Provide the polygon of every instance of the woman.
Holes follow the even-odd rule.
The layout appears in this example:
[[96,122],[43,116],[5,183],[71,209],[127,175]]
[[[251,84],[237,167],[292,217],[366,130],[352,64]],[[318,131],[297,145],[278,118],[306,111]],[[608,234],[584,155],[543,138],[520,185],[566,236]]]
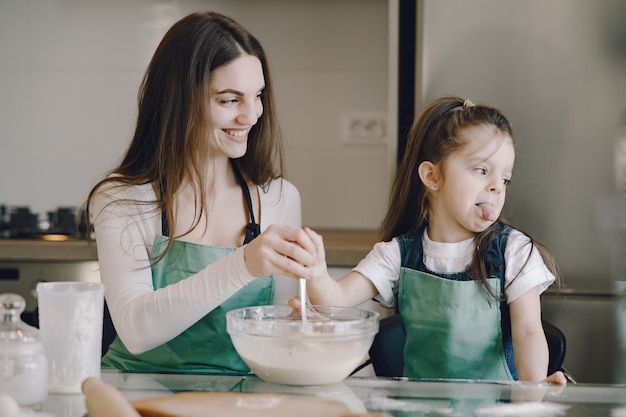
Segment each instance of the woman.
[[[300,197],[296,188],[283,178],[283,148],[272,96],[273,92],[266,56],[258,40],[232,19],[216,13],[193,13],[174,24],[160,43],[148,67],[139,92],[137,125],[132,141],[120,165],[94,187],[87,200],[96,237],[102,281],[106,287],[105,297],[118,335],[103,358],[103,367],[152,372],[248,372],[248,368],[237,355],[225,330],[225,312],[238,307],[285,302],[295,291],[295,281],[288,278],[306,275],[306,265],[314,263],[315,249],[310,239],[301,229]],[[284,274],[274,283],[273,274]]]

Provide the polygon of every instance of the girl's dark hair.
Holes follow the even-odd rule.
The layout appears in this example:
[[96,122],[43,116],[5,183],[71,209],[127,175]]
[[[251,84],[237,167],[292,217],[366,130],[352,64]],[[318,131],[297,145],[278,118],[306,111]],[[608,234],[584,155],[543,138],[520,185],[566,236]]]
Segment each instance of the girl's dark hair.
[[[507,118],[497,109],[483,105],[476,105],[459,97],[447,96],[433,101],[425,107],[414,121],[408,135],[407,146],[401,163],[396,173],[390,196],[388,211],[381,225],[382,240],[387,241],[406,232],[421,230],[428,222],[429,205],[425,188],[418,174],[418,168],[422,162],[429,161],[435,165],[444,166],[448,156],[466,143],[459,137],[459,131],[467,128],[485,126],[493,126],[510,137],[515,141],[511,126]],[[495,228],[497,223],[508,224],[501,214],[497,221],[487,229],[476,235],[476,248],[470,270],[473,279],[480,282],[485,291],[495,296],[494,290],[487,284],[487,273],[484,254],[490,243],[495,237]],[[560,275],[554,258],[544,245],[527,235],[539,252],[550,271],[555,275],[558,287],[560,280]]]
[[206,194],[207,186],[206,174],[210,151],[207,139],[210,129],[207,120],[211,74],[246,53],[260,59],[265,80],[264,92],[262,96],[263,114],[249,132],[247,153],[238,160],[238,166],[256,185],[265,186],[272,180],[284,176],[283,144],[277,121],[269,66],[264,52],[258,40],[233,19],[214,12],[192,13],[176,22],[165,35],[155,52],[144,76],[138,95],[138,117],[133,138],[120,164],[109,173],[116,175],[104,178],[92,188],[85,205],[85,216],[91,231],[89,207],[94,195],[100,187],[106,184],[136,185],[151,184],[158,190],[155,205],[166,214],[171,230],[175,230],[173,211],[174,195],[185,178],[197,186],[196,202],[200,209],[192,229],[197,226],[201,216],[207,212]]

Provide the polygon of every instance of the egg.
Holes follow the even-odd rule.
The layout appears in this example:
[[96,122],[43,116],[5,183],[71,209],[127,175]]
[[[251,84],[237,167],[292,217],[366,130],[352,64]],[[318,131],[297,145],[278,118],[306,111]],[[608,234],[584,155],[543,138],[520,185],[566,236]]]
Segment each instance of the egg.
[[0,417],[20,417],[20,408],[17,402],[9,395],[4,393],[0,393]]

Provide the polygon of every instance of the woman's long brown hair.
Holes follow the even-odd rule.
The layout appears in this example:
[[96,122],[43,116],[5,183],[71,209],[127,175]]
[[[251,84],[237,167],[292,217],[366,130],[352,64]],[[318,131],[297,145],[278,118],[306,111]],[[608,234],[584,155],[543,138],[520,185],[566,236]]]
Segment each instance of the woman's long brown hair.
[[87,231],[92,231],[90,207],[95,194],[105,184],[125,186],[151,184],[157,190],[155,202],[125,201],[130,204],[154,205],[166,215],[171,231],[176,229],[173,207],[174,196],[184,179],[191,181],[197,190],[196,203],[200,209],[190,231],[197,226],[202,215],[206,214],[207,167],[209,156],[208,136],[210,131],[207,120],[209,97],[209,86],[212,72],[246,53],[260,59],[265,79],[264,93],[261,99],[264,110],[256,125],[250,130],[247,153],[237,161],[240,169],[254,183],[263,187],[271,181],[284,175],[283,144],[277,121],[270,72],[266,56],[258,40],[234,20],[217,13],[207,12],[188,15],[173,25],[161,41],[145,73],[138,95],[138,116],[134,135],[121,163],[104,178],[93,187],[84,206]]

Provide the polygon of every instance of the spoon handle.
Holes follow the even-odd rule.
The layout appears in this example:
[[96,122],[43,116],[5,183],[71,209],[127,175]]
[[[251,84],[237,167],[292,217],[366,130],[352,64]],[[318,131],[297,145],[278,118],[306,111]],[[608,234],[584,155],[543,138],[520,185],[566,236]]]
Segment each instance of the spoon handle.
[[300,278],[299,281],[299,286],[301,302],[301,315],[302,321],[303,323],[307,323],[306,311],[306,278]]

